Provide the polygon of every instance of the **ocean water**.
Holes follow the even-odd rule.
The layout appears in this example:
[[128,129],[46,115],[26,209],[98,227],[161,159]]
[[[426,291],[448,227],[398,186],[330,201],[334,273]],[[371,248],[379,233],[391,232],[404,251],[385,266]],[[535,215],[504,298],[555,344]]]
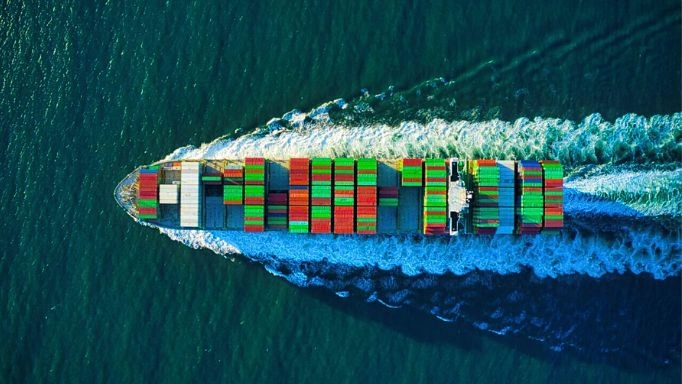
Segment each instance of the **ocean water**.
[[[678,1],[580,2],[384,2],[185,2],[46,2],[35,4],[7,0],[0,8],[0,140],[4,169],[0,174],[3,245],[0,256],[0,382],[210,382],[487,382],[680,382],[680,157],[681,9]],[[551,254],[544,244],[498,244],[500,255],[509,248],[525,259],[520,265],[488,264],[475,252],[451,255],[463,244],[386,244],[379,255],[425,256],[435,271],[422,274],[398,257],[377,268],[326,260],[305,263],[323,246],[343,246],[327,240],[312,241],[307,249],[288,249],[279,244],[236,255],[205,233],[193,249],[130,220],[111,198],[116,183],[135,167],[169,156],[191,156],[229,151],[363,153],[370,144],[385,137],[390,154],[556,154],[571,167],[572,233],[562,237],[561,255]],[[445,270],[439,265],[441,254],[459,262],[461,269]],[[378,244],[353,244],[363,250],[358,260],[371,258]],[[324,103],[341,98],[346,105]]]

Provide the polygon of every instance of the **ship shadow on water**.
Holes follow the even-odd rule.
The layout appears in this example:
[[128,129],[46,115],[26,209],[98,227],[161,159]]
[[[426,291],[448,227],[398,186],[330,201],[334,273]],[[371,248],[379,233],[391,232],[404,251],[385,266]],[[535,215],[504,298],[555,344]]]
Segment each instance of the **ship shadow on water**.
[[[410,289],[420,277],[400,276],[389,292],[374,292],[368,302],[367,293],[348,287],[350,298],[340,298],[328,288],[316,287],[304,289],[305,293],[326,304],[354,317],[378,323],[418,341],[431,344],[449,344],[468,351],[480,351],[484,347],[480,337],[488,337],[509,347],[553,364],[571,356],[589,363],[602,363],[633,372],[645,372],[680,365],[680,318],[681,310],[679,298],[680,276],[657,281],[648,275],[609,274],[597,279],[580,275],[540,279],[530,269],[520,273],[507,275],[476,271],[463,276],[446,275],[432,277],[438,283],[434,287]],[[450,321],[444,321],[435,316],[433,308],[450,313]],[[395,292],[406,290],[410,293],[400,295],[402,302],[390,302]],[[399,271],[381,271],[379,280]],[[390,308],[380,304],[378,300],[400,308]],[[337,289],[341,284],[337,281],[332,284]]]

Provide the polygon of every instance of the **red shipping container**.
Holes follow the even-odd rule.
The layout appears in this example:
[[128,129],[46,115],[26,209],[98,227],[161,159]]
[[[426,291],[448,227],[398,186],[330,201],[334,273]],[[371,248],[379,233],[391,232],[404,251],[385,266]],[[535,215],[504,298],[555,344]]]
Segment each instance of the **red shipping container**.
[[334,206],[334,216],[353,216],[354,210],[352,206]]
[[562,206],[552,207],[545,206],[545,214],[548,215],[563,215],[563,208]]
[[377,210],[376,206],[358,206],[357,209],[357,216],[360,217],[376,217],[377,211]]
[[306,205],[302,205],[298,206],[289,206],[289,221],[309,221],[309,207]]
[[373,206],[377,204],[377,198],[376,194],[377,188],[372,186],[357,186],[357,206]]
[[360,206],[372,206],[377,204],[377,201],[375,196],[365,195],[358,195],[357,200],[357,205]]
[[339,227],[335,227],[333,233],[336,234],[352,234],[354,233],[352,227],[345,227],[341,228]]
[[331,233],[331,221],[327,219],[319,220],[321,219],[314,219],[311,223],[311,232],[314,233]]
[[497,161],[495,160],[485,159],[482,159],[478,160],[473,160],[478,163],[478,165],[488,166],[493,165],[497,165]]
[[331,174],[313,174],[312,176],[312,180],[315,181],[331,181]]
[[354,179],[354,175],[352,174],[338,174],[338,172],[335,176],[335,180],[338,181],[347,181],[352,182]]
[[408,167],[408,166],[412,167],[417,166],[421,166],[422,164],[422,159],[420,158],[404,158],[402,161],[404,167]]
[[377,191],[377,187],[373,186],[358,186],[356,187],[358,194],[367,194],[376,195]]
[[244,227],[244,231],[247,232],[263,232],[264,230],[264,226],[262,225],[245,225]]

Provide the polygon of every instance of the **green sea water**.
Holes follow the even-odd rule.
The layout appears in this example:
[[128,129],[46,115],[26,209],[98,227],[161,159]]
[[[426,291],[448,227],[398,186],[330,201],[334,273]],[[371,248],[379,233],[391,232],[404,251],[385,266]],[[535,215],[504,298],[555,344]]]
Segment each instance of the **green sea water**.
[[[130,220],[111,197],[115,186],[133,167],[154,161],[182,145],[203,143],[241,128],[249,129],[294,108],[308,109],[330,99],[356,97],[364,87],[374,94],[393,86],[403,90],[437,76],[456,81],[458,93],[455,116],[515,118],[541,116],[577,119],[598,111],[610,120],[625,113],[668,114],[680,110],[681,7],[679,1],[618,1],[348,2],[281,1],[257,2],[25,2],[9,0],[0,5],[0,140],[4,170],[0,174],[2,248],[0,254],[0,382],[387,382],[680,382],[679,354],[666,364],[649,364],[645,355],[637,365],[603,358],[599,351],[551,353],[526,340],[498,337],[459,323],[445,323],[406,309],[391,310],[374,303],[340,299],[327,292],[295,287],[240,257],[230,260],[206,251],[192,250]],[[679,285],[667,283],[668,291],[652,290],[651,303],[679,302]],[[623,291],[650,286],[635,279]],[[396,110],[388,110],[389,118],[400,119]]]

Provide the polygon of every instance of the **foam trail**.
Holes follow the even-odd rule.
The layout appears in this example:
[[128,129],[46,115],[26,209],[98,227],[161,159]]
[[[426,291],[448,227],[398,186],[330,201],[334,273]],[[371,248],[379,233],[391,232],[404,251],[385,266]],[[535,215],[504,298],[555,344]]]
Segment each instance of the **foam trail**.
[[682,167],[672,170],[640,170],[612,171],[606,174],[568,180],[565,184],[565,211],[574,216],[585,214],[615,216],[631,216],[635,217],[646,216],[661,216],[682,217]]
[[649,273],[659,280],[679,274],[681,265],[679,259],[680,243],[670,236],[653,230],[633,229],[623,226],[618,231],[599,236],[577,229],[569,229],[559,236],[471,236],[435,239],[419,236],[354,236],[306,235],[275,232],[253,233],[222,231],[160,229],[167,236],[195,248],[206,248],[220,254],[240,253],[267,265],[283,263],[290,265],[324,262],[340,267],[377,268],[383,270],[400,270],[403,274],[412,276],[424,273],[439,275],[449,273],[464,275],[474,270],[491,271],[501,274],[515,273],[529,267],[540,277],[554,277],[575,273],[598,277],[610,273]]
[[643,162],[679,161],[682,151],[678,138],[682,136],[682,113],[647,118],[632,114],[622,116],[613,123],[607,122],[597,113],[588,116],[580,123],[554,118],[519,119],[514,122],[495,120],[480,122],[434,120],[428,123],[404,122],[396,126],[379,124],[367,126],[346,126],[332,122],[326,114],[317,113],[314,120],[306,114],[285,114],[287,129],[279,123],[272,123],[265,129],[233,139],[221,138],[197,148],[191,146],[180,148],[169,155],[163,160],[241,158],[251,156],[260,156],[283,159],[297,156],[360,157],[364,156],[382,158],[457,156],[467,158],[539,159],[547,158],[558,159],[568,168],[586,164],[602,164],[632,161]]

